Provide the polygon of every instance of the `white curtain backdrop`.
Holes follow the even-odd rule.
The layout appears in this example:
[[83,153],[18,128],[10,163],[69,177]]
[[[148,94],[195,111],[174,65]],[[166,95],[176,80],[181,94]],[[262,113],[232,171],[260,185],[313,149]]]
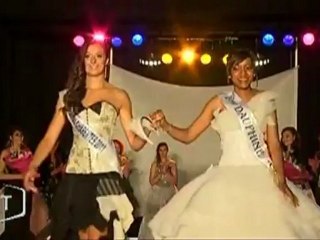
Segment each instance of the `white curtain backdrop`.
[[[193,87],[179,86],[160,82],[132,73],[113,65],[111,68],[111,83],[127,91],[132,101],[134,116],[146,115],[158,109],[163,109],[169,122],[181,127],[187,127],[198,116],[206,102],[213,96],[230,89],[230,86],[222,87]],[[177,163],[179,171],[179,186],[182,186],[204,171],[211,164],[218,164],[220,153],[219,136],[210,128],[203,133],[195,142],[189,145],[185,145],[175,141],[163,133],[158,136],[153,134],[151,137],[155,145],[147,145],[139,152],[130,151],[124,134],[119,123],[118,123],[114,133],[114,137],[120,140],[125,144],[127,153],[133,161],[134,170],[130,178],[135,194],[143,208],[145,198],[149,189],[148,179],[150,166],[155,157],[155,150],[158,142],[164,141],[168,143],[170,154]],[[297,115],[297,69],[291,69],[269,77],[264,79],[259,80],[258,88],[262,90],[272,90],[278,94],[277,103],[277,110],[279,125],[279,130],[286,126],[292,126],[296,127],[297,123],[296,117]]]

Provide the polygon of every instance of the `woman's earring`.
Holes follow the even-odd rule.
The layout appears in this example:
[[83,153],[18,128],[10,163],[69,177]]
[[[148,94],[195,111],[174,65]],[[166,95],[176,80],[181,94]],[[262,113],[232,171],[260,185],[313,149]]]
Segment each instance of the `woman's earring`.
[[107,79],[107,65],[105,65],[104,78]]
[[105,66],[104,78],[107,79],[108,79],[108,75],[109,63],[109,57],[106,61]]
[[231,76],[228,76],[227,79],[227,84],[230,84]]
[[255,83],[256,81],[256,89],[258,86],[258,78],[256,74],[253,75],[254,79]]

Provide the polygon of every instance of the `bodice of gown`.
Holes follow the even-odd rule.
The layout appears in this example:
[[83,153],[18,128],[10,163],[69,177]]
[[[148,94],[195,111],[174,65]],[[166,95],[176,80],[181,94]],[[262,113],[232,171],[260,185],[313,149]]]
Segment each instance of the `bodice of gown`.
[[160,187],[164,187],[167,188],[172,186],[171,183],[164,179],[164,177],[162,177],[160,181],[156,184],[156,186]]
[[[73,137],[73,143],[70,152],[66,169],[67,173],[85,174],[109,172],[114,171],[119,172],[120,168],[115,148],[112,141],[113,132],[118,114],[116,108],[108,102],[99,102],[87,108],[83,108],[77,115],[90,129],[111,146],[101,151],[94,149],[87,140],[83,138],[75,127],[72,125]],[[60,101],[60,107],[63,106],[63,96],[66,91],[61,92],[59,97]]]
[[[212,122],[212,127],[219,133],[221,140],[221,144],[222,154],[219,165],[221,166],[226,165],[254,165],[261,164],[254,154],[250,147],[249,142],[245,134],[242,132],[240,123],[237,114],[231,109],[226,108],[221,111],[220,109],[214,112],[214,119]],[[263,134],[266,130],[267,125],[274,125],[275,123],[271,115],[276,108],[275,99],[276,95],[268,91],[267,91],[256,94],[247,104],[247,105],[254,115],[257,125]]]
[[[165,187],[164,188],[172,187],[172,184],[168,181],[166,180],[164,175],[161,172],[161,167],[157,165],[156,168],[156,172],[157,170],[158,174],[161,174],[161,178],[159,182],[154,186],[159,187],[163,187],[161,188]],[[169,159],[170,163],[175,165],[176,164],[174,160],[170,159],[170,161]],[[168,169],[167,171],[169,171]]]

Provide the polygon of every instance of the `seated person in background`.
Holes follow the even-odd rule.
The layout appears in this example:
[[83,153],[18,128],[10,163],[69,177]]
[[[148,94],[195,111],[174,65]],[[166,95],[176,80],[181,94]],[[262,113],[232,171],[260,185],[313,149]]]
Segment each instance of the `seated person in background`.
[[317,151],[314,156],[314,157],[308,159],[308,170],[312,178],[310,181],[310,186],[313,192],[313,194],[315,198],[316,203],[320,206],[320,151]]
[[[28,169],[31,161],[34,155],[26,144],[24,140],[24,135],[22,130],[18,127],[13,127],[9,134],[7,143],[5,147],[1,152],[0,157],[0,185],[7,184],[16,186],[21,187],[22,183],[23,175]],[[5,232],[0,236],[4,239],[26,239],[24,240],[33,239],[30,230],[30,218],[32,199],[32,193],[26,193],[26,202],[24,203],[22,202],[21,195],[16,191],[10,191],[10,187],[8,190],[8,194],[10,194],[14,200],[8,211],[12,211],[14,212],[8,214],[16,213],[15,211],[20,210],[22,204],[26,204],[24,209],[26,210],[25,215],[21,218],[11,221],[5,222]],[[18,199],[21,199],[20,203]]]
[[305,165],[302,162],[300,158],[300,140],[299,135],[297,131],[294,127],[287,127],[282,130],[281,135],[281,144],[283,152],[284,160],[284,172],[285,176],[297,186],[303,190],[310,198],[314,199],[309,183],[312,177],[308,172]]
[[7,144],[5,149],[2,150],[0,157],[1,166],[0,173],[22,174],[26,172],[32,159],[33,155],[31,151],[24,142],[24,136],[22,130],[16,127],[11,130]]
[[128,158],[124,153],[124,146],[121,141],[117,139],[113,139],[113,141],[116,151],[118,155],[119,162],[122,176],[127,179],[129,176],[131,172],[131,162]]

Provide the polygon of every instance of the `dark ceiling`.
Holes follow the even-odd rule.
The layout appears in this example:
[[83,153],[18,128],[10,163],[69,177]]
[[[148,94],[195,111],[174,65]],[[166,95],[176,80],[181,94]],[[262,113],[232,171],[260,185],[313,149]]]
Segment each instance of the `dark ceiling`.
[[184,33],[195,33],[199,35],[222,31],[254,31],[267,27],[281,29],[298,29],[307,26],[315,26],[319,23],[320,1],[316,0],[228,0],[221,1],[213,0],[164,0],[160,1],[150,0],[61,0],[11,0],[9,1],[2,1],[0,11],[0,24],[4,27],[43,28],[60,31],[69,31],[69,28],[88,28],[96,24],[107,24],[116,31],[139,26],[154,34],[163,35],[175,33],[177,28],[182,28]]

